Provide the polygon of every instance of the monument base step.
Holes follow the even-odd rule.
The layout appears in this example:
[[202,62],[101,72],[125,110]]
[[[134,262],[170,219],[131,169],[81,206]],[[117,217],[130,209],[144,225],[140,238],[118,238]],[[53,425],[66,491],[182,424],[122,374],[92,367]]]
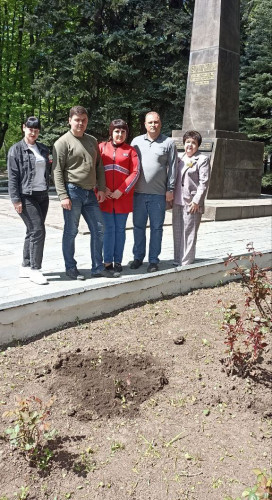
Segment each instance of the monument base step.
[[205,219],[217,221],[231,220],[240,219],[260,217],[272,216],[272,196],[266,195],[261,195],[257,198],[243,199],[225,199],[211,200],[207,199],[205,202]]

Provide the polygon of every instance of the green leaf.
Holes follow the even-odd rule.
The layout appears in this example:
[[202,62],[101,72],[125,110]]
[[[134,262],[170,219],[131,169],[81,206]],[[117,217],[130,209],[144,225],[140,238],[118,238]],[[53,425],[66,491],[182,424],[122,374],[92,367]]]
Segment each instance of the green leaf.
[[249,494],[248,500],[259,500],[258,494],[257,496],[256,494],[252,492],[252,493]]

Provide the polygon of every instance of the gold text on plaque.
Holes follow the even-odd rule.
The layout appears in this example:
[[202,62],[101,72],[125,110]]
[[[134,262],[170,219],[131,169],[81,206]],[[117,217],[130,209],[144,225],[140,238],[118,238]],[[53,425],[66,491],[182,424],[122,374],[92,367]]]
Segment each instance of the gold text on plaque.
[[210,81],[215,79],[215,74],[218,65],[216,61],[212,63],[205,63],[196,65],[192,65],[190,68],[190,81],[196,85],[208,85]]

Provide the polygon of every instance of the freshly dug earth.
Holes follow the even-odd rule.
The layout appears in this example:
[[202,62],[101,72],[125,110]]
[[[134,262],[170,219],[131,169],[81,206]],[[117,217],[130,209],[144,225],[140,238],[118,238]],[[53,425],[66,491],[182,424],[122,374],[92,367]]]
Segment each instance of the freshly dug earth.
[[[3,350],[0,356],[1,404],[3,412],[16,408],[16,395],[20,398],[35,396],[46,402],[55,396],[49,419],[51,428],[59,432],[47,445],[53,456],[44,471],[38,464],[29,463],[18,449],[11,447],[5,431],[11,424],[12,417],[3,417],[0,421],[1,464],[0,477],[0,499],[26,498],[30,500],[84,500],[223,500],[226,496],[238,497],[246,487],[255,485],[254,468],[271,469],[272,410],[271,405],[271,342],[265,349],[262,361],[244,378],[227,374],[221,361],[225,354],[224,336],[220,328],[222,313],[219,298],[225,303],[234,302],[243,310],[244,294],[239,283],[231,283],[223,287],[195,291],[186,295],[147,304],[118,313],[110,317],[67,327],[25,344]],[[24,491],[28,491],[28,496],[22,496]]]

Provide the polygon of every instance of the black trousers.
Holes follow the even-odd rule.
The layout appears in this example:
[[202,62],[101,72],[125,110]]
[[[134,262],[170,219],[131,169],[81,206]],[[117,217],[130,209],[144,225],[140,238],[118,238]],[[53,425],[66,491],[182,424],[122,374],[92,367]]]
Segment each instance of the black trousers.
[[26,234],[23,251],[23,262],[22,264],[24,267],[29,266],[33,269],[41,269],[46,231],[45,230],[45,221],[49,204],[49,197],[47,191],[37,191],[32,193],[32,195],[21,195],[22,203],[22,212],[20,215],[26,226]]

